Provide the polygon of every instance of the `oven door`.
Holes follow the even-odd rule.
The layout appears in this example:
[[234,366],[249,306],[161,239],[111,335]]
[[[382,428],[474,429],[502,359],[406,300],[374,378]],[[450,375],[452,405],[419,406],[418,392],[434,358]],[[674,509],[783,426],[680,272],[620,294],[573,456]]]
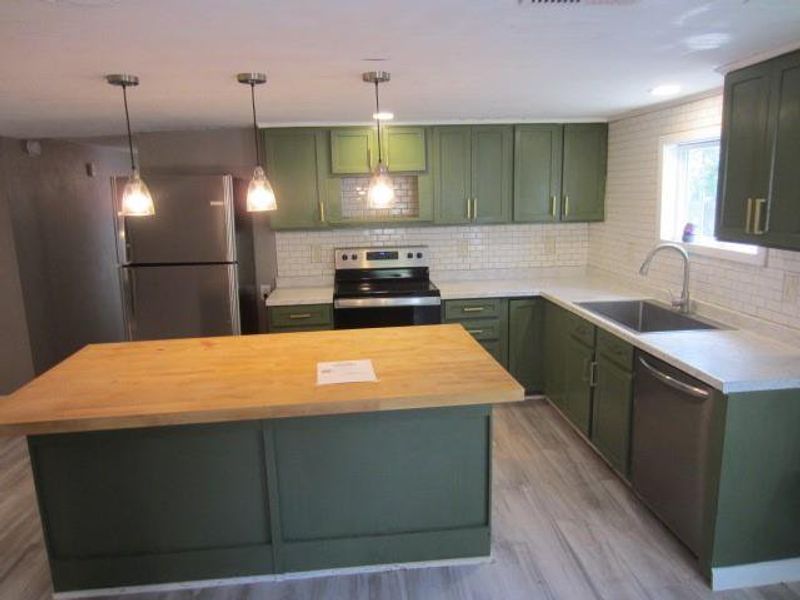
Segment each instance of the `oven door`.
[[386,327],[433,324],[441,324],[441,300],[437,297],[419,297],[415,298],[342,298],[334,300],[334,329],[344,329]]

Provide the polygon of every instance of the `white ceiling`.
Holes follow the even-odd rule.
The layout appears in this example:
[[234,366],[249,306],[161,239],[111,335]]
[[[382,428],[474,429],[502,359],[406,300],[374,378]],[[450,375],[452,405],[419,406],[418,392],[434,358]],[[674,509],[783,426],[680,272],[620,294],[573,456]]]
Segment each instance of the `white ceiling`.
[[[259,120],[265,124],[364,122],[372,115],[372,92],[360,79],[360,73],[378,66],[392,72],[393,81],[382,88],[383,105],[404,122],[604,118],[658,101],[648,91],[657,84],[679,82],[685,95],[721,86],[722,78],[715,68],[763,52],[800,42],[800,0],[585,0],[580,4],[531,4],[530,0],[3,0],[0,4],[0,135],[23,137],[104,135],[124,132],[120,91],[104,83],[104,73],[127,72],[139,75],[143,84],[129,93],[134,130],[143,131],[248,125],[249,91],[233,79],[238,71],[259,70],[269,73],[270,83],[258,90]],[[372,57],[387,58],[383,64],[362,61]]]

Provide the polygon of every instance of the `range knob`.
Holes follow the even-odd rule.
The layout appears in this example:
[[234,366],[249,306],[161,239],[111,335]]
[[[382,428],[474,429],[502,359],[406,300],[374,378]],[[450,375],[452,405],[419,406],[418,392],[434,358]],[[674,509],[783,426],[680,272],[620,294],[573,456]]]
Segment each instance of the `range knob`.
[[407,258],[410,259],[411,259],[415,256],[414,255],[412,252],[408,252],[407,254]]
[[342,260],[346,260],[348,259],[348,255],[346,254],[342,254]]
[[357,254],[352,254],[351,257],[352,260],[357,260]]
[[423,253],[421,252],[417,252],[416,257],[419,259],[423,258]]

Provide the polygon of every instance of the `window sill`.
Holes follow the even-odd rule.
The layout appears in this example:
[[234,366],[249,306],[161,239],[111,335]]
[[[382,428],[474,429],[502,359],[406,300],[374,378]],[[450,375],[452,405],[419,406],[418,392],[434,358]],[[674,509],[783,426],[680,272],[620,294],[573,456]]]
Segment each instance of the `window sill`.
[[757,266],[763,266],[766,264],[767,252],[766,248],[759,247],[754,255],[726,248],[722,243],[718,246],[695,243],[686,243],[681,241],[669,240],[663,240],[661,241],[676,243],[684,247],[690,255],[700,256]]

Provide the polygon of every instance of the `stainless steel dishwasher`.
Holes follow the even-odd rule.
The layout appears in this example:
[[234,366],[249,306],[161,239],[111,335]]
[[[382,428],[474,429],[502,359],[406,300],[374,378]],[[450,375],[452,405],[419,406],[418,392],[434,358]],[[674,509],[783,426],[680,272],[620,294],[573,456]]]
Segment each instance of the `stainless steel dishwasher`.
[[632,485],[642,499],[689,548],[695,555],[699,555],[703,528],[711,424],[714,392],[712,388],[677,369],[645,353],[637,352],[635,362],[634,404],[632,450]]

